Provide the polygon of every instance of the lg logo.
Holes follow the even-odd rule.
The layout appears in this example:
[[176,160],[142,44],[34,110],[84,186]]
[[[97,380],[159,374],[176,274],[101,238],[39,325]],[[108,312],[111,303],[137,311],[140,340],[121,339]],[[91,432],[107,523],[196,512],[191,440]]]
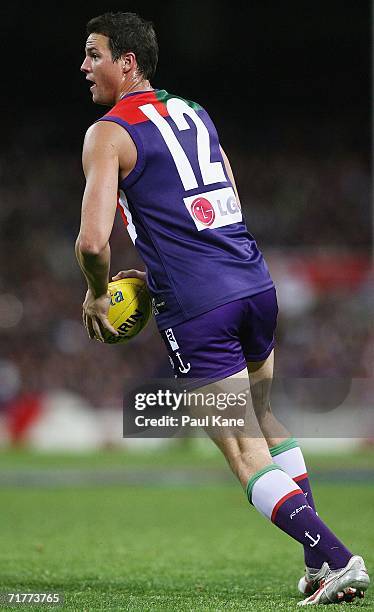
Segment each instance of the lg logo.
[[191,208],[192,215],[200,222],[207,226],[209,226],[214,222],[215,218],[215,213],[212,204],[206,198],[200,197],[195,199],[192,203]]
[[193,220],[198,231],[222,227],[243,221],[240,206],[237,201],[232,187],[226,187],[220,189],[189,197],[183,199],[187,209]]

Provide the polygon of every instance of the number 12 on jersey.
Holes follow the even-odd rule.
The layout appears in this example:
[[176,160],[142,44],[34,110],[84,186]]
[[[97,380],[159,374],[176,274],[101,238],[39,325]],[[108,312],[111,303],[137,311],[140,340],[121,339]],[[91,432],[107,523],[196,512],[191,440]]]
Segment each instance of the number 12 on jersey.
[[[196,127],[197,133],[197,140],[196,144],[198,161],[204,185],[208,185],[227,181],[221,162],[210,162],[211,153],[209,131],[202,120],[193,108],[190,107],[184,100],[177,98],[170,98],[166,104],[169,115],[181,132],[191,128],[186,120],[185,115],[191,118]],[[142,112],[154,123],[160,132],[172,156],[185,191],[189,191],[198,187],[198,183],[192,167],[185,152],[166,119],[160,114],[152,104],[147,104],[139,107]]]

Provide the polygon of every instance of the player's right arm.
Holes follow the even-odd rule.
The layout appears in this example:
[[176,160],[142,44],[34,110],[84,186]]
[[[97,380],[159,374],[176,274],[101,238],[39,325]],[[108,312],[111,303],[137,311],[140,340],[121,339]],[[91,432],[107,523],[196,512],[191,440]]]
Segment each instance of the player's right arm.
[[86,278],[89,288],[96,297],[105,294],[107,290],[110,257],[109,240],[114,221],[117,203],[117,198],[119,163],[117,150],[116,135],[112,125],[96,123],[88,129],[84,143],[82,159],[86,183],[82,203],[80,231],[77,239],[76,246],[77,259]]
[[90,338],[103,339],[101,331],[103,327],[115,334],[116,332],[109,322],[107,316],[109,308],[110,298],[108,291],[108,282],[110,262],[110,253],[109,238],[112,230],[117,204],[118,174],[119,170],[118,141],[118,128],[112,124],[97,123],[90,127],[86,135],[83,150],[83,167],[86,179],[86,185],[82,202],[81,223],[80,230],[76,243],[76,257],[88,284],[88,289],[83,306],[83,320]]

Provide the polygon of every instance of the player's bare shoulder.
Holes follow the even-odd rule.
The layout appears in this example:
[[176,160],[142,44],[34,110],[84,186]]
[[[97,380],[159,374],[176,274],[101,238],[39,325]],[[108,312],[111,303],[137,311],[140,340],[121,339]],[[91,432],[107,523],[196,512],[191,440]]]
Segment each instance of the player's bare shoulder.
[[83,150],[83,164],[87,163],[92,157],[99,158],[117,158],[121,178],[125,178],[132,170],[135,166],[137,159],[137,149],[132,139],[127,130],[115,123],[110,121],[98,121],[89,127],[85,136]]

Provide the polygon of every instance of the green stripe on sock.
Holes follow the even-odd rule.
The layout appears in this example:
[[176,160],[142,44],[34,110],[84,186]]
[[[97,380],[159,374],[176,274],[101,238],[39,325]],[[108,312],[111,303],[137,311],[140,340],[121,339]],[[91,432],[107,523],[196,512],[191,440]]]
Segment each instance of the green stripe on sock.
[[271,456],[274,457],[284,452],[294,448],[297,448],[299,445],[296,439],[292,437],[269,449]]
[[255,484],[263,475],[272,470],[277,470],[284,471],[277,465],[273,464],[267,466],[256,473],[249,479],[246,489],[247,496],[250,503],[252,503],[251,499],[252,497],[252,491]]

